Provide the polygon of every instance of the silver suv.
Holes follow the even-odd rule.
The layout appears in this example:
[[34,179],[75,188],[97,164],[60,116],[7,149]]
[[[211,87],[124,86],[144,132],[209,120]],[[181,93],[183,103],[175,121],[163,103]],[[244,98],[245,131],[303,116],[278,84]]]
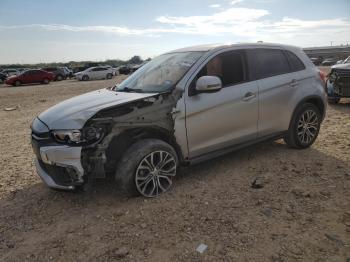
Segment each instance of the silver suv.
[[41,113],[32,123],[32,145],[37,158],[36,163],[37,173],[50,188],[73,190],[89,185],[96,179],[111,176],[115,179],[120,188],[131,194],[140,194],[146,197],[155,197],[169,189],[180,165],[187,165],[208,159],[264,140],[284,138],[288,146],[301,149],[309,147],[316,140],[326,109],[326,97],[324,83],[319,72],[299,47],[260,43],[258,44],[216,45],[199,46],[177,50],[161,55],[142,67],[119,85],[81,95],[62,102]]

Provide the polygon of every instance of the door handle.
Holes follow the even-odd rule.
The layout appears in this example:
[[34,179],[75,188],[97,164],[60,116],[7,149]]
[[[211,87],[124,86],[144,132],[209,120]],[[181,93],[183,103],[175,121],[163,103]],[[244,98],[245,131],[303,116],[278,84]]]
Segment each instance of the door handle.
[[289,86],[290,84],[290,87],[295,87],[299,85],[298,81],[295,79],[294,79],[290,82]]
[[252,92],[247,92],[242,99],[244,101],[248,101],[256,97],[256,94]]

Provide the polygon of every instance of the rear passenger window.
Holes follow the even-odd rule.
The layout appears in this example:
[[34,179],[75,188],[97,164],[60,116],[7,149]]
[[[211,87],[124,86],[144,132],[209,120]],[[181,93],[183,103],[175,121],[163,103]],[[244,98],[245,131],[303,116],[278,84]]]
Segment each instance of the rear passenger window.
[[285,51],[286,54],[291,68],[292,73],[293,72],[300,71],[305,69],[305,65],[302,62],[296,55],[289,51]]
[[254,53],[255,59],[257,63],[257,71],[256,71],[258,79],[265,78],[282,74],[287,73],[290,71],[288,62],[286,56],[284,55],[282,50],[276,49],[258,49],[254,51]]

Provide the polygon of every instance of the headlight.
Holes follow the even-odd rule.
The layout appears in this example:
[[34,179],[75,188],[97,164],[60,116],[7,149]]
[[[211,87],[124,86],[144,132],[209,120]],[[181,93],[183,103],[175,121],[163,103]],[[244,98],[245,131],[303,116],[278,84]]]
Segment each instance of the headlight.
[[101,137],[102,133],[102,128],[88,127],[87,127],[82,130],[55,130],[52,132],[53,136],[58,142],[63,143],[73,144],[90,143],[96,141]]
[[49,131],[48,127],[41,121],[37,118],[35,118],[32,123],[31,126],[31,127],[34,132],[41,133],[45,133]]

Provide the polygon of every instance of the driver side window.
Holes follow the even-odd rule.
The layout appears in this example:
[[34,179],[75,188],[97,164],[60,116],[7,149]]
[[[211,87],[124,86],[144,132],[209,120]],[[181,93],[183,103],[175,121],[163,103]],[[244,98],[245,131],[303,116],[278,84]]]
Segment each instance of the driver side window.
[[245,55],[243,50],[236,50],[234,51],[230,51],[222,53],[212,58],[199,72],[193,80],[190,87],[190,93],[195,92],[196,81],[202,76],[216,76],[220,78],[222,82],[223,87],[227,87],[243,82],[247,80],[247,75],[245,63]]

